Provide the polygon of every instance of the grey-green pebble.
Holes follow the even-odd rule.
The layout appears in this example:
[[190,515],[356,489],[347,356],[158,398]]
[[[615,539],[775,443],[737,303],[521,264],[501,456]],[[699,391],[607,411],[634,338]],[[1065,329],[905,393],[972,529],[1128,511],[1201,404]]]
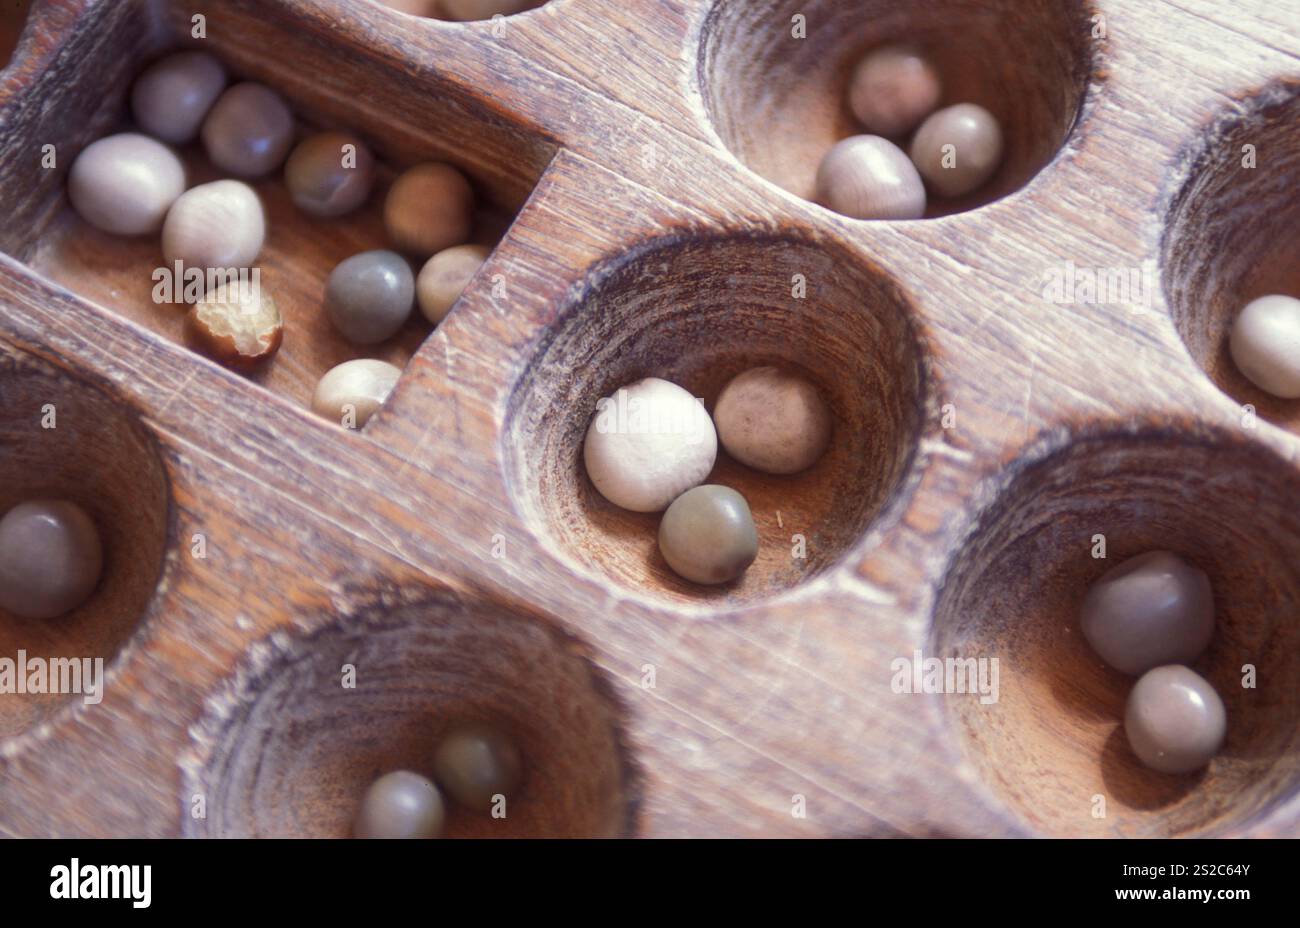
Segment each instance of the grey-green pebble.
[[352,256],[339,264],[330,275],[326,289],[326,310],[335,327],[351,342],[361,345],[369,345],[384,341],[401,329],[413,310],[415,298],[415,278],[410,266],[401,255],[389,250],[375,250]]
[[729,582],[742,575],[758,554],[758,537],[749,507],[743,496],[731,488],[718,485],[702,485],[683,493],[667,508],[659,529],[659,547],[669,566],[682,577],[700,584],[717,584]]
[[433,760],[435,778],[440,786],[459,804],[475,811],[486,812],[491,810],[498,794],[507,798],[517,789],[522,778],[523,762],[518,746],[504,733],[491,725],[478,722],[457,724],[445,734],[436,748]]

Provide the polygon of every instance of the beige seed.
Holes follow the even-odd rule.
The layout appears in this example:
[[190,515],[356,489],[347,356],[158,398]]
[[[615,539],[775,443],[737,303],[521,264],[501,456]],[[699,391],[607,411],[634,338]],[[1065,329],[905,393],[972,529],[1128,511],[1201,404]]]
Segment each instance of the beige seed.
[[186,177],[182,163],[172,150],[158,141],[138,133],[122,133],[97,140],[80,152],[71,166],[68,179],[68,197],[76,212],[88,223],[106,232],[119,235],[137,235],[156,232],[173,203],[185,191]]
[[135,120],[148,134],[173,144],[186,144],[195,138],[204,119],[226,86],[227,78],[225,69],[215,56],[203,51],[181,51],[159,60],[140,75],[133,86],[131,104]]
[[902,46],[885,46],[872,51],[861,60],[854,70],[849,83],[848,97],[851,110],[866,129],[875,134],[894,137],[901,136],[911,131],[938,106],[942,90],[939,76],[927,59],[915,50]]
[[1256,386],[1277,397],[1288,399],[1300,398],[1300,299],[1291,296],[1274,294],[1253,300],[1245,306],[1234,322],[1230,336],[1230,352],[1235,364]]
[[293,141],[294,123],[292,112],[279,94],[261,84],[245,82],[233,86],[226,90],[212,108],[202,127],[201,134],[204,147],[210,159],[219,169],[237,177],[254,178],[270,173],[283,163]]
[[221,180],[194,187],[178,198],[168,213],[163,229],[162,250],[168,265],[180,260],[187,268],[245,268],[254,265],[264,243],[266,228],[264,211],[259,197],[251,187],[241,181]]
[[816,183],[818,200],[836,212],[857,219],[917,219],[924,214],[926,203],[924,185],[915,167],[904,152],[887,139],[872,135],[860,135],[843,139],[829,150],[818,169]]
[[455,167],[441,163],[425,163],[409,169],[394,181],[385,201],[384,219],[388,237],[399,250],[424,258],[449,247],[463,243],[469,236],[472,222],[473,192],[467,180]]
[[371,359],[358,359],[343,363],[331,369],[320,380],[313,396],[312,407],[317,414],[349,428],[361,428],[386,400],[401,375],[399,368],[387,362]]
[[769,366],[748,369],[731,380],[720,394],[714,409],[714,420],[721,443],[730,455],[746,465],[769,474],[793,474],[811,467],[825,452],[831,437],[832,417],[817,388],[804,377]]
[[913,138],[910,154],[918,170],[934,193],[944,197],[958,197],[976,190],[991,178],[1000,165],[1003,151],[1003,139],[998,121],[989,111],[975,104],[963,103],[939,110],[926,119]]
[[251,369],[267,361],[279,350],[283,335],[282,317],[272,298],[260,288],[233,283],[220,285],[192,307],[187,318],[192,333],[202,350],[220,363],[239,370]]
[[421,311],[430,322],[437,325],[444,319],[471,279],[486,260],[490,251],[486,246],[469,244],[446,249],[429,258],[419,273],[416,285],[417,297]]
[[307,214],[324,217],[334,217],[344,215],[360,207],[367,199],[374,181],[374,159],[368,147],[356,136],[338,132],[325,132],[306,138],[294,149],[285,166],[286,185],[295,204]]

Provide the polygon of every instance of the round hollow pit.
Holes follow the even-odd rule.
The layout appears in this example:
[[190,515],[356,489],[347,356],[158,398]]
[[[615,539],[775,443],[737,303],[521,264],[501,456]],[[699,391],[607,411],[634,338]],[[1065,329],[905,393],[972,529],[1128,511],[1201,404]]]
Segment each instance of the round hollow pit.
[[[447,799],[447,837],[614,837],[634,831],[638,775],[621,742],[620,712],[598,672],[568,639],[528,616],[484,603],[468,605],[447,594],[424,599],[372,602],[361,612],[302,634],[278,634],[256,647],[248,665],[210,702],[208,715],[194,731],[194,745],[182,762],[184,806],[188,809],[195,794],[206,798],[207,819],[184,816],[189,835],[224,837],[349,837],[361,797],[378,776],[405,769],[433,779],[433,754],[443,732],[456,722],[489,722],[514,739],[524,758],[523,782],[506,801],[504,818],[468,811]],[[349,666],[355,669],[355,687],[344,685]]]
[[1300,81],[1274,84],[1245,104],[1236,106],[1211,126],[1170,209],[1163,244],[1165,294],[1171,315],[1192,357],[1220,389],[1240,403],[1253,405],[1260,416],[1300,435],[1300,400],[1275,397],[1256,386],[1239,371],[1229,352],[1229,333],[1239,312],[1249,301],[1266,294],[1286,294],[1300,299],[1300,201],[1294,194],[1300,179]]
[[[87,659],[103,658],[104,669],[137,629],[156,590],[162,570],[169,529],[169,488],[165,470],[152,436],[122,403],[94,386],[41,361],[0,345],[0,516],[24,501],[43,498],[66,499],[78,504],[93,518],[105,553],[100,582],[87,601],[69,613],[50,619],[21,618],[0,609],[0,657],[17,663],[23,650],[30,674],[33,659],[40,658],[54,675],[54,659],[78,659],[83,669]],[[69,702],[97,703],[95,694],[84,692],[0,693],[0,737],[12,736],[40,724]],[[70,663],[58,675],[77,685]]]
[[[952,200],[929,196],[925,216],[934,217],[963,211],[996,200],[1024,186],[1055,157],[1075,124],[1088,83],[1091,64],[1091,9],[1076,0],[956,0],[919,4],[880,0],[846,3],[835,0],[719,0],[706,22],[698,65],[698,80],[708,115],[721,142],[746,166],[772,183],[804,199],[815,200],[815,175],[822,157],[839,139],[866,132],[856,121],[846,101],[851,70],[868,50],[896,42],[917,47],[931,59],[944,84],[940,107],[966,102],[982,105],[998,119],[1004,135],[1004,155],[999,171],[977,190]],[[906,149],[909,139],[894,139]],[[795,37],[801,27],[807,37]]]
[[[1034,834],[1147,837],[1230,834],[1262,818],[1300,787],[1300,536],[1300,511],[1285,502],[1300,497],[1300,473],[1274,454],[1228,434],[1161,429],[1143,433],[1083,437],[1018,472],[977,524],[950,567],[935,613],[931,654],[940,657],[999,659],[999,699],[985,706],[977,696],[946,696],[952,726],[986,785]],[[1143,767],[1130,748],[1122,726],[1126,701],[1136,679],[1112,670],[1090,649],[1079,630],[1079,610],[1090,584],[1108,569],[1153,548],[1172,550],[1208,574],[1214,592],[1216,626],[1210,647],[1192,667],[1212,682],[1227,707],[1228,735],[1222,751],[1204,771],[1178,777]],[[1243,687],[1243,666],[1254,665],[1256,688]],[[1093,558],[1098,535],[1105,535],[1106,559]]]
[[[905,298],[888,279],[831,241],[815,243],[767,237],[660,239],[597,268],[548,332],[546,341],[514,387],[507,416],[504,451],[516,501],[533,528],[582,565],[614,580],[632,594],[685,602],[714,601],[747,602],[785,590],[838,562],[858,542],[885,507],[898,497],[917,443],[923,407],[924,363]],[[721,586],[694,585],[673,573],[658,550],[657,535],[662,513],[634,513],[615,506],[598,493],[585,473],[582,445],[600,399],[646,376],[664,378],[690,391],[711,413],[721,388],[739,372],[760,365],[776,365],[802,374],[817,385],[835,420],[828,450],[810,469],[790,476],[767,475],[733,461],[719,444],[717,463],[705,482],[729,486],[746,497],[759,533],[759,556],[740,579]]]

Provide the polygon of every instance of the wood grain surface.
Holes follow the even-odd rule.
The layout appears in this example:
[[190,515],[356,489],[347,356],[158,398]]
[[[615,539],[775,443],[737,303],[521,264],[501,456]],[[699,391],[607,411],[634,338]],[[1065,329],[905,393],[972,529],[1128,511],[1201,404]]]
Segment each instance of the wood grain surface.
[[[0,398],[1,504],[41,491],[85,498],[108,533],[111,571],[95,597],[60,626],[37,633],[0,614],[0,659],[19,649],[106,658],[103,702],[0,695],[0,835],[345,835],[358,784],[393,762],[418,766],[441,726],[461,717],[497,719],[525,745],[530,770],[518,811],[495,825],[452,821],[452,834],[711,836],[1300,835],[1300,404],[1264,400],[1223,366],[1224,324],[1238,304],[1271,287],[1299,293],[1300,3],[869,0],[560,0],[504,20],[454,25],[355,0],[38,0],[0,84]],[[286,306],[285,352],[256,382],[223,370],[186,347],[172,315],[146,299],[158,242],[114,240],[88,229],[66,205],[65,171],[83,145],[125,123],[131,78],[161,52],[189,44],[193,13],[207,17],[203,47],[288,97],[302,124],[360,131],[385,164],[375,201],[350,219],[313,223],[295,213],[276,176],[258,184],[271,218],[264,282]],[[709,401],[732,372],[771,361],[801,368],[830,397],[837,428],[828,458],[804,476],[765,479],[722,457],[715,475],[749,495],[762,536],[756,569],[736,586],[707,593],[675,579],[653,551],[654,518],[613,511],[589,487],[577,452],[595,400],[627,377],[670,375]],[[479,193],[489,261],[440,327],[413,323],[380,353],[405,369],[393,396],[361,432],[346,432],[306,408],[318,375],[355,352],[330,331],[319,306],[325,278],[342,255],[383,244],[377,197],[394,172],[424,159],[462,167]],[[906,222],[851,221],[802,198],[818,152],[851,130],[839,97],[848,66],[867,46],[896,39],[928,43],[949,80],[948,98],[988,100],[1008,126],[1008,162],[988,190]],[[1078,644],[1075,603],[1105,564],[1154,545],[1172,547],[1210,572],[1220,628],[1203,666],[1229,705],[1228,745],[1202,776],[1169,779],[1143,770],[1123,742],[1120,710],[1128,685]],[[998,658],[1000,698],[895,692],[896,666],[917,656]],[[1061,300],[1048,284],[1092,271],[1136,286]],[[40,427],[45,403],[60,410],[57,430]],[[1092,558],[1095,535],[1107,535],[1110,561]],[[357,689],[340,688],[342,665],[355,665]],[[1257,687],[1240,687],[1241,665],[1257,667]]]

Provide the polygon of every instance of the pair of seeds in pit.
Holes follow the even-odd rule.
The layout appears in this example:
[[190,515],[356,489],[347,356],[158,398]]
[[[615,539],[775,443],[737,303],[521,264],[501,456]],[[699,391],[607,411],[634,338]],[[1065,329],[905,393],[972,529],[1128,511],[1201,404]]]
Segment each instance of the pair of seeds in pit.
[[1090,589],[1082,605],[1080,623],[1084,638],[1107,664],[1123,673],[1140,676],[1129,696],[1123,725],[1130,745],[1141,762],[1149,768],[1171,774],[1189,773],[1205,766],[1218,752],[1226,736],[1226,712],[1221,698],[1210,683],[1186,665],[1196,660],[1209,645],[1215,626],[1213,595],[1207,575],[1169,551],[1154,551],[1126,560],[1102,576]]
[[447,817],[443,792],[461,806],[479,813],[493,812],[500,796],[507,799],[517,790],[523,775],[523,761],[517,745],[499,729],[482,723],[466,723],[452,727],[439,742],[431,758],[433,779],[410,771],[394,771],[379,778],[371,785],[362,799],[353,823],[353,835],[359,838],[436,838],[442,835]]
[[584,461],[589,478],[604,498],[623,508],[643,513],[666,510],[658,532],[659,548],[668,566],[685,579],[702,584],[726,583],[740,577],[758,555],[758,536],[750,508],[743,495],[729,487],[703,483],[714,468],[719,440],[733,458],[763,473],[787,475],[808,469],[819,459],[831,442],[832,417],[815,386],[801,376],[773,367],[757,367],[737,375],[721,391],[711,419],[701,403],[681,387],[656,377],[639,381],[600,401],[584,442]]
[[[884,46],[866,55],[853,70],[848,92],[849,107],[869,133],[840,140],[824,157],[816,174],[817,199],[843,215],[861,219],[915,219],[925,215],[927,187],[937,196],[953,198],[969,194],[988,182],[1002,162],[1003,140],[999,122],[989,111],[974,103],[961,103],[938,109],[943,90],[938,72],[924,55],[906,46]],[[890,139],[901,139],[915,130],[906,152]]]

